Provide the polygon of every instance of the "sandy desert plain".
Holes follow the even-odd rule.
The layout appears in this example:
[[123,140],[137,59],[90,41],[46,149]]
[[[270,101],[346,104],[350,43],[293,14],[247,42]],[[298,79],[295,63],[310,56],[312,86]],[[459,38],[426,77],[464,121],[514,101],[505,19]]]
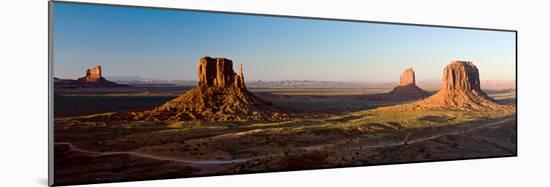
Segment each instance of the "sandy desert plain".
[[[470,62],[453,61],[444,69],[442,82],[424,83],[415,82],[413,69],[405,70],[399,80],[400,69],[395,71],[399,84],[374,83],[343,86],[311,83],[306,86],[297,81],[286,84],[263,84],[245,81],[242,71],[238,74],[233,71],[232,61],[228,59],[204,57],[199,62],[197,86],[170,84],[130,84],[110,86],[64,86],[63,80],[55,80],[54,99],[54,153],[55,181],[57,185],[213,175],[372,165],[413,162],[508,156],[517,155],[515,92],[515,81],[493,82],[480,80],[477,68]],[[99,75],[96,80],[107,81]]]

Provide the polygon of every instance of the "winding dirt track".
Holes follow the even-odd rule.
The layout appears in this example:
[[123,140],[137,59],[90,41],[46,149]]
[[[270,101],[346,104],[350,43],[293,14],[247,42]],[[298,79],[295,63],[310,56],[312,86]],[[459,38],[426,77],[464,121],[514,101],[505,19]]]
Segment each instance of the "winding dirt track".
[[[55,145],[67,145],[70,147],[70,151],[74,151],[89,154],[100,156],[117,155],[126,154],[150,159],[171,161],[195,165],[200,165],[204,166],[209,165],[214,165],[235,164],[245,162],[256,159],[261,159],[267,156],[262,156],[251,158],[244,159],[222,160],[192,160],[169,158],[136,152],[130,151],[101,152],[93,151],[80,148],[76,147],[72,143],[68,142],[56,142]],[[469,132],[480,129],[485,128],[493,127],[516,119],[514,117],[510,117],[502,120],[490,123],[475,126],[475,127],[464,129],[457,129],[457,131],[449,132],[427,137],[421,137],[414,139],[410,139],[410,133],[401,141],[395,142],[390,142],[367,146],[363,146],[363,148],[376,148],[396,146],[417,143],[449,135],[455,135],[463,133]],[[326,145],[317,145],[304,148],[304,149],[309,150],[315,150],[323,148]],[[331,145],[335,146],[341,143],[331,143]],[[253,133],[258,131],[250,131]],[[218,135],[221,136],[227,136],[225,135]],[[270,156],[275,156],[273,155],[267,155]]]
[[251,159],[245,159],[223,160],[190,160],[180,159],[166,158],[164,157],[147,154],[130,151],[126,151],[104,152],[99,152],[88,150],[82,149],[75,146],[71,143],[67,142],[57,142],[54,144],[59,145],[67,145],[70,147],[70,151],[75,151],[83,153],[95,155],[100,156],[117,155],[126,154],[150,159],[170,161],[179,162],[188,164],[199,165],[211,165],[226,164],[230,164],[244,162],[249,160]]

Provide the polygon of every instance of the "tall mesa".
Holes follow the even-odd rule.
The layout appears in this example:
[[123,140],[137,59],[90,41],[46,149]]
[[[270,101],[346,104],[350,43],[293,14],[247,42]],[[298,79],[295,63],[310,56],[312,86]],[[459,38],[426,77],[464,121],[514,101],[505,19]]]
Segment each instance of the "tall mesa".
[[453,61],[445,67],[443,71],[443,76],[441,88],[437,93],[430,97],[415,104],[418,108],[447,108],[465,110],[475,110],[484,111],[491,110],[510,109],[510,107],[496,103],[494,99],[481,90],[479,72],[478,68],[470,61]]
[[198,81],[197,86],[186,93],[174,99],[167,102],[160,106],[148,111],[134,113],[136,119],[140,119],[149,120],[176,121],[198,119],[210,121],[236,121],[259,120],[266,120],[270,121],[288,119],[289,114],[272,104],[257,97],[247,90],[246,87],[242,70],[242,65],[240,65],[240,73],[236,74],[233,70],[233,63],[230,59],[220,58],[203,57],[199,60],[198,67]]

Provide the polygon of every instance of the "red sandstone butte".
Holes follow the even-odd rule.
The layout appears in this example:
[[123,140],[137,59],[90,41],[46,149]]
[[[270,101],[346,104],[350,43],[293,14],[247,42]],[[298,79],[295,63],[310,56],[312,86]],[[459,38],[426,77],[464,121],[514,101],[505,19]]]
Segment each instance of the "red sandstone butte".
[[509,109],[510,107],[498,104],[493,98],[489,97],[486,93],[481,90],[480,85],[479,70],[471,61],[453,61],[444,68],[441,90],[432,96],[424,100],[418,102],[415,106],[422,108],[443,108],[464,109],[483,110],[481,111],[500,109]]
[[97,65],[97,66],[90,68],[86,70],[86,74],[85,76],[78,79],[79,81],[90,82],[98,82],[105,81],[105,78],[102,77],[102,71],[101,66]]
[[236,121],[259,120],[277,120],[288,119],[289,115],[281,109],[257,97],[246,89],[243,73],[241,64],[239,75],[233,71],[233,62],[225,58],[218,58],[204,57],[199,60],[198,67],[198,82],[197,86],[186,93],[152,110],[136,113],[134,118],[147,120],[176,121],[198,119],[212,121]]
[[417,86],[416,87],[415,80],[415,71],[411,68],[407,68],[400,76],[400,84],[394,88],[389,93],[377,94],[366,97],[369,99],[375,100],[390,101],[410,101],[423,99],[428,97],[431,95]]

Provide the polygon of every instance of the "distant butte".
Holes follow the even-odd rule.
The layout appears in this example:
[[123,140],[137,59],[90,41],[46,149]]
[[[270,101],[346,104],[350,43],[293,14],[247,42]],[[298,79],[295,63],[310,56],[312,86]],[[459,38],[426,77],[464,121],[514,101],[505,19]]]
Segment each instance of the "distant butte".
[[378,94],[367,96],[368,99],[376,100],[393,101],[410,101],[423,99],[430,96],[430,94],[418,87],[415,83],[415,71],[411,68],[406,68],[400,76],[400,85],[394,88],[388,93]]
[[84,77],[79,78],[76,80],[64,79],[54,78],[54,86],[57,88],[74,88],[97,87],[118,87],[125,86],[105,79],[102,75],[102,70],[101,66],[97,65],[97,66],[90,68],[87,69]]
[[245,83],[241,64],[239,75],[233,71],[233,62],[226,58],[218,58],[204,57],[199,60],[198,67],[198,82],[197,86],[186,93],[152,110],[134,113],[136,119],[168,121],[176,121],[196,119],[212,121],[236,121],[259,120],[278,120],[287,119],[289,115],[281,109],[257,97],[247,90]]
[[85,76],[78,79],[79,81],[90,82],[97,82],[106,81],[106,79],[102,77],[102,73],[101,66],[97,65],[97,66],[90,68],[86,70],[86,74]]

